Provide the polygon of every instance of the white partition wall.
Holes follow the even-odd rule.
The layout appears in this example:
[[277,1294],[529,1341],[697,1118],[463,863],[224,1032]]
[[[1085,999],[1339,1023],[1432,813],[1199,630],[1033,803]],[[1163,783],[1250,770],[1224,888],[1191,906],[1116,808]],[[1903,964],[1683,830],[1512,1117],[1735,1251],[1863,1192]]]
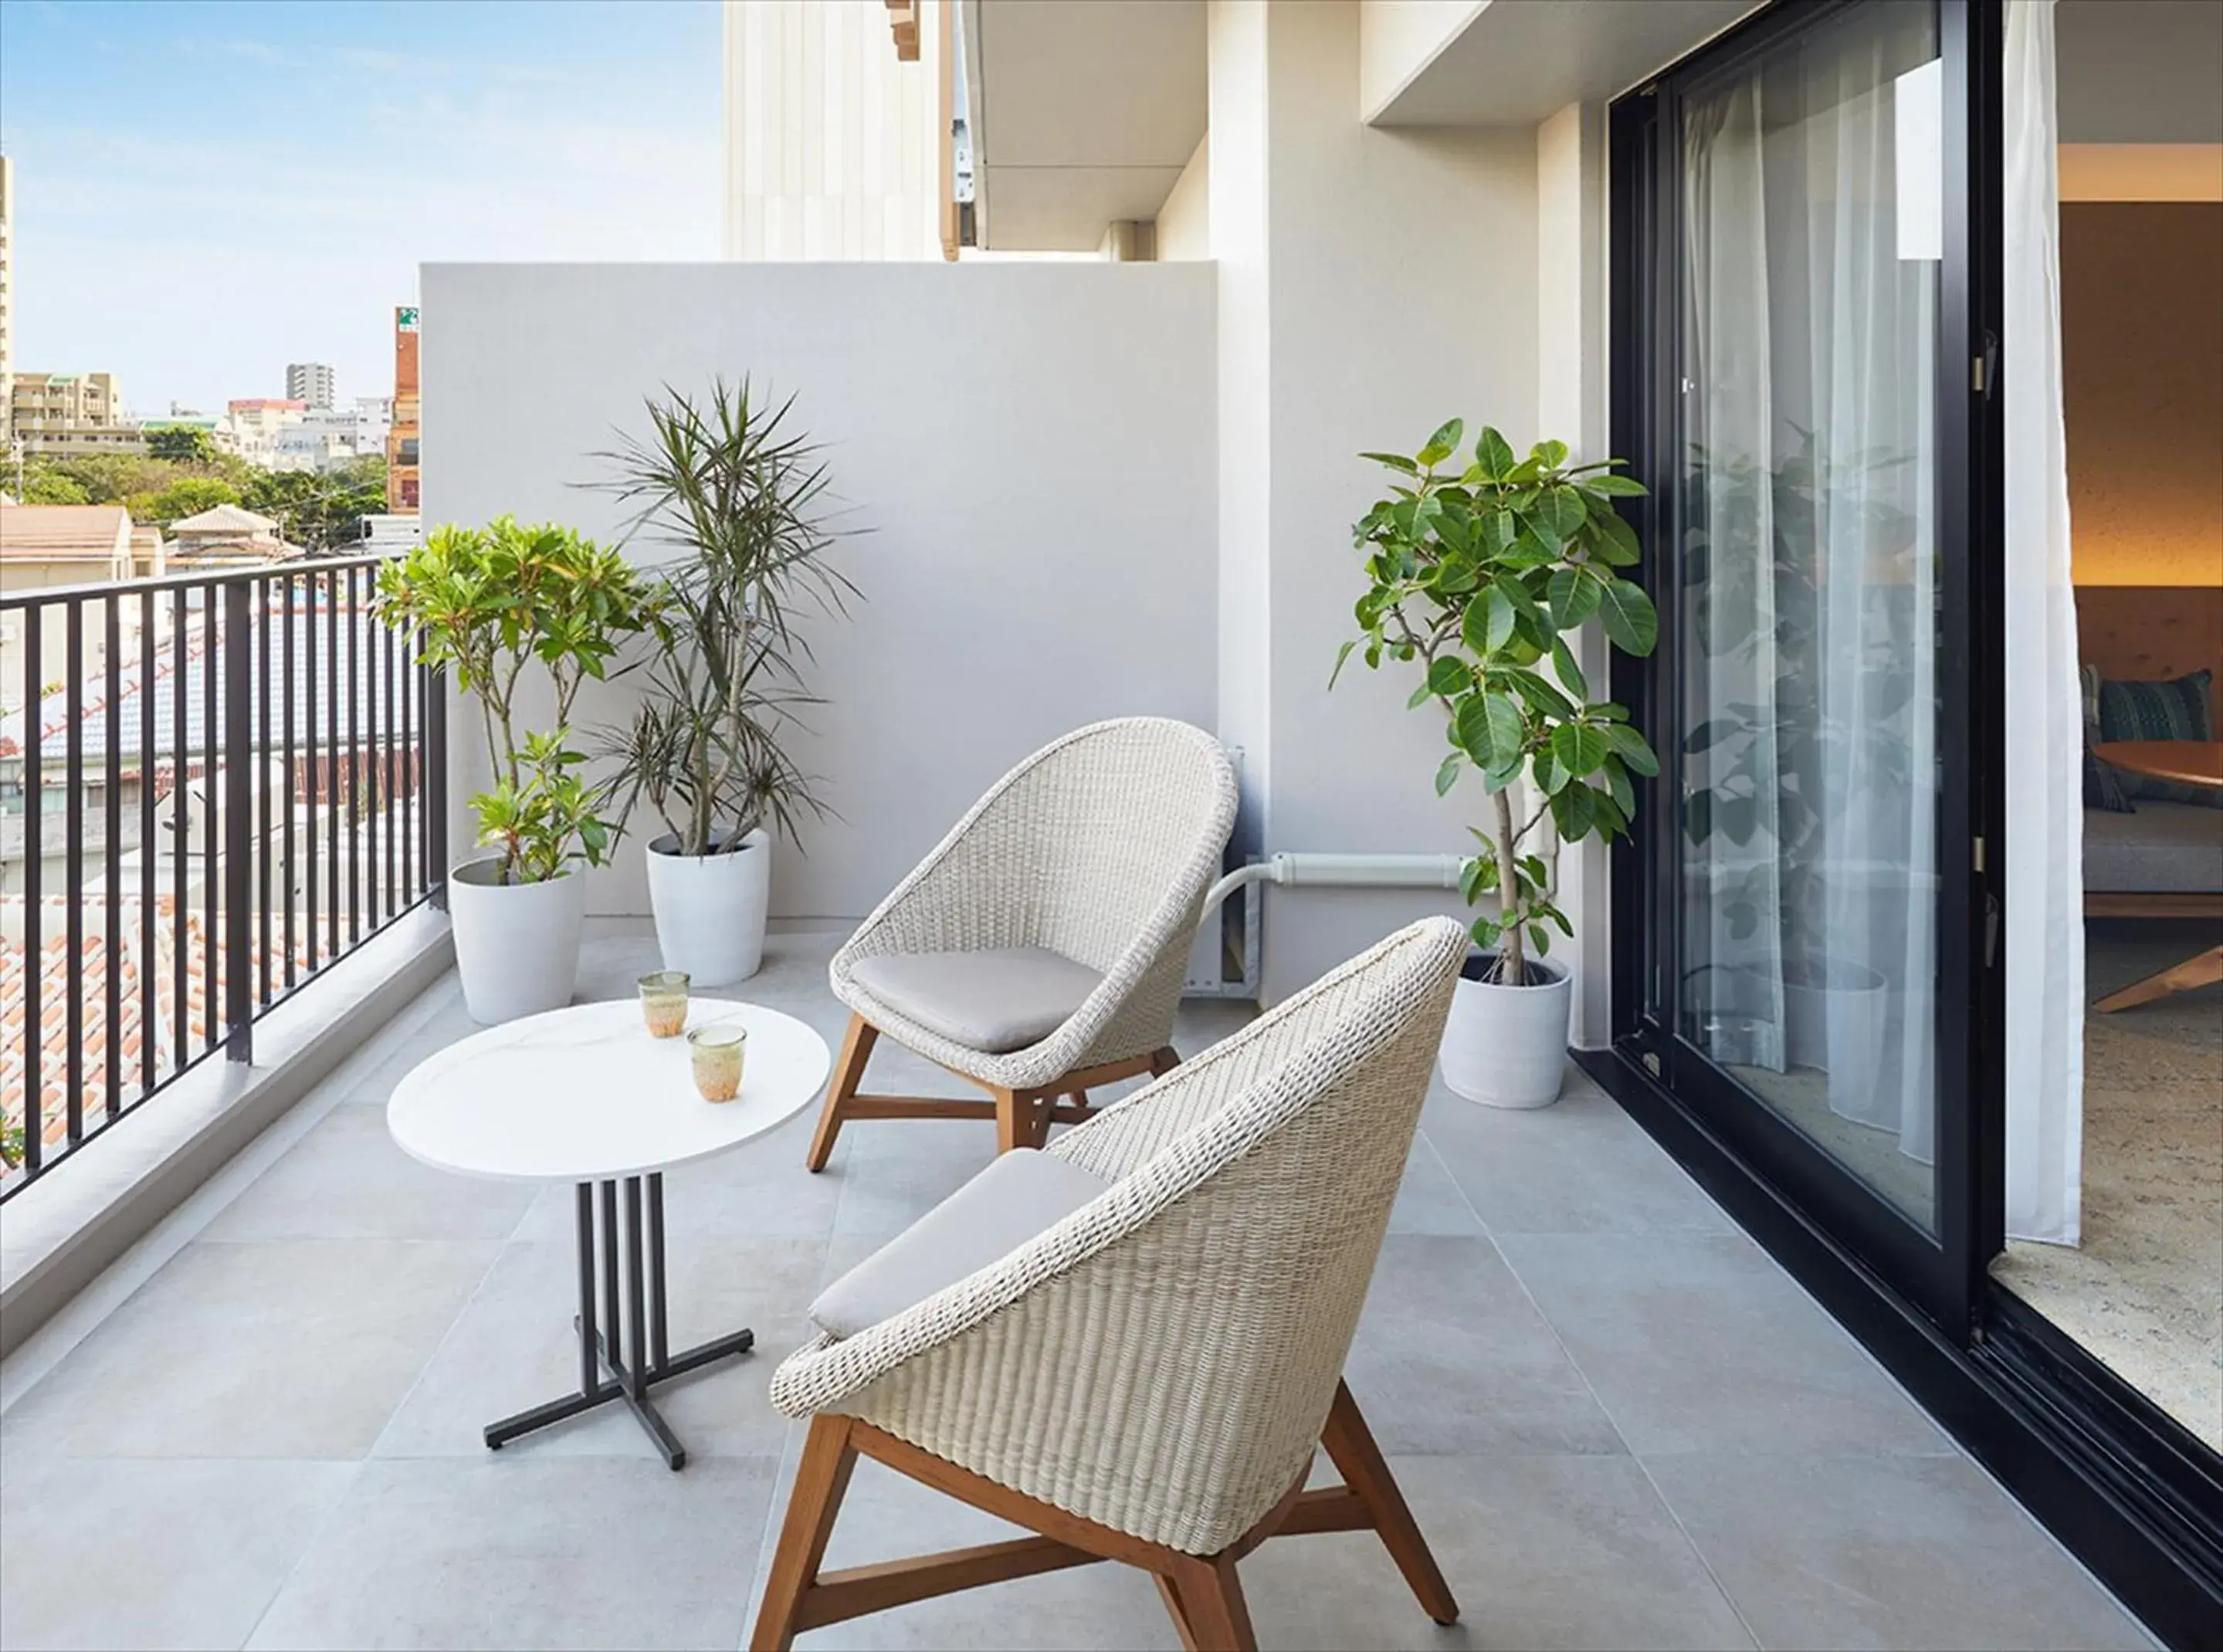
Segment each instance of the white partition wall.
[[[1217,607],[1213,272],[1210,264],[758,264],[427,266],[423,272],[424,496],[427,526],[512,513],[614,536],[622,512],[584,485],[606,472],[589,455],[643,424],[642,399],[665,382],[696,393],[717,373],[797,397],[793,418],[819,439],[857,537],[840,557],[865,594],[850,624],[817,626],[816,686],[828,699],[797,751],[843,817],[809,833],[807,857],[783,845],[775,860],[774,915],[860,917],[1006,767],[1055,734],[1099,717],[1150,712],[1214,725]],[[595,911],[647,910],[637,841],[592,886]],[[475,719],[455,719],[455,843],[468,842],[460,802],[482,770]],[[583,699],[585,722],[615,715],[627,693],[619,687]]]

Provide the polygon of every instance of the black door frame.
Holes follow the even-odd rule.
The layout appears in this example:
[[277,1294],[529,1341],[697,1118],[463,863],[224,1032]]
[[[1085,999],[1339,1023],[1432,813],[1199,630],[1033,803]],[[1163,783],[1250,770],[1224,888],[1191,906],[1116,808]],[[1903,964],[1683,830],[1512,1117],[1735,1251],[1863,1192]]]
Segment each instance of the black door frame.
[[[1999,631],[2004,543],[1993,508],[1991,531],[1971,534],[1944,595],[1966,651],[1950,667],[1965,690],[1959,813],[1945,825],[1969,843],[1964,924],[1941,923],[1941,997],[1949,968],[1966,988],[1951,1059],[1964,1082],[1949,1115],[1942,1047],[1935,1241],[1847,1175],[1814,1183],[1815,1146],[1759,1106],[1760,1128],[1725,1130],[1722,1113],[1679,1091],[1666,1059],[1672,1032],[1651,1014],[1652,933],[1678,940],[1660,906],[1667,852],[1641,823],[1659,819],[1680,789],[1672,769],[1642,787],[1637,835],[1610,852],[1612,1044],[1576,1058],[1754,1238],[1891,1370],[1952,1434],[2172,1647],[2213,1649],[2223,1611],[2223,1460],[1989,1278],[1987,1266],[2003,1244],[2005,992],[1999,968],[2008,916],[2001,909],[2004,676]],[[1610,109],[1610,408],[1613,446],[1653,480],[1662,434],[1656,365],[1633,344],[1673,335],[1676,295],[1655,277],[1673,273],[1674,228],[1667,191],[1634,187],[1656,177],[1659,97],[1687,64],[1751,52],[1855,0],[1778,0]],[[1941,356],[1987,393],[1972,404],[1963,459],[1965,486],[1993,502],[2003,499],[1999,334],[2001,264],[2002,0],[1937,0],[1948,52],[1948,133],[1968,184],[1968,210],[1948,214],[1949,258],[1967,277],[1943,305],[1968,317],[1964,336],[1941,342]],[[1654,707],[1653,666],[1615,656],[1613,690],[1642,719]],[[1648,547],[1664,543],[1672,493],[1631,502],[1630,518]],[[1676,595],[1649,557],[1644,572],[1668,631]]]
[[1661,614],[1661,647],[1648,662],[1615,656],[1615,692],[1654,737],[1662,771],[1639,795],[1637,850],[1615,858],[1613,1033],[1762,1175],[1795,1194],[1810,1214],[1959,1342],[1976,1324],[1986,1265],[2000,1244],[1995,1164],[2003,1109],[1987,1031],[1999,996],[1997,853],[1989,776],[1996,772],[1998,696],[1984,692],[1998,656],[1987,631],[1999,614],[2000,490],[1996,356],[2000,304],[1997,0],[1936,0],[1945,85],[1945,242],[1939,305],[1937,425],[1943,629],[1936,658],[1941,771],[1968,783],[1944,786],[1938,796],[1937,993],[1934,1232],[1925,1230],[1705,1058],[1678,1033],[1682,947],[1676,848],[1683,786],[1676,698],[1685,585],[1676,550],[1684,514],[1676,411],[1682,229],[1673,169],[1659,160],[1661,134],[1674,132],[1684,84],[1725,72],[1867,0],[1784,0],[1612,107],[1615,243],[1630,253],[1613,261],[1614,445],[1651,489],[1634,524],[1649,551],[1641,574]]

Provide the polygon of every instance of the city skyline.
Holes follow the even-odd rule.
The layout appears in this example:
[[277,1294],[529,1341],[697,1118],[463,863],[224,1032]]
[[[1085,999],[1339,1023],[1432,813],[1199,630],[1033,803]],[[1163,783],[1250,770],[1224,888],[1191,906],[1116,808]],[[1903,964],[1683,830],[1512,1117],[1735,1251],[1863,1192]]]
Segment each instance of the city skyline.
[[114,374],[133,412],[159,418],[175,403],[217,411],[231,399],[283,395],[287,362],[331,363],[340,400],[393,394],[393,306],[417,302],[417,265],[444,261],[708,259],[717,256],[719,232],[719,14],[715,0],[571,0],[554,7],[518,0],[368,0],[298,7],[175,0],[171,3],[8,0],[0,6],[0,147],[16,161],[15,362],[17,371]]

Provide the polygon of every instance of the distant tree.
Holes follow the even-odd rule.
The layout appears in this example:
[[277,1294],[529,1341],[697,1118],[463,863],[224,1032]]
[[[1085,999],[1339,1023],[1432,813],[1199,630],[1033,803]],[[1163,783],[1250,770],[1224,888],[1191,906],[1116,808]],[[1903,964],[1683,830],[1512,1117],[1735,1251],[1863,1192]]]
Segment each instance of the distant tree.
[[147,432],[146,443],[149,457],[192,464],[213,466],[217,457],[217,449],[211,431],[190,425],[175,425],[154,429]]
[[385,463],[382,458],[369,455],[330,472],[255,472],[241,493],[244,507],[279,520],[282,535],[289,541],[317,552],[328,552],[356,542],[360,536],[360,518],[385,509]]
[[157,491],[134,495],[129,502],[133,520],[168,527],[172,523],[224,504],[240,504],[242,495],[228,484],[213,477],[186,476]]
[[124,503],[135,494],[158,492],[187,472],[172,462],[134,455],[104,454],[54,461],[54,469],[82,487],[90,504]]
[[[27,462],[23,469],[22,502],[28,505],[82,505],[95,502],[80,482],[49,462]],[[4,479],[11,489],[14,479],[11,474]]]

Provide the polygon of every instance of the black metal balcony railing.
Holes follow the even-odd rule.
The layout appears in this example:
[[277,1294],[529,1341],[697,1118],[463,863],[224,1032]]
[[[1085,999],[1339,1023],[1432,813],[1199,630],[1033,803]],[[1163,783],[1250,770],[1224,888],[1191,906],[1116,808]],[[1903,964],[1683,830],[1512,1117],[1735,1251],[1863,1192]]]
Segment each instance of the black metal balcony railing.
[[0,594],[0,1200],[217,1051],[247,1062],[259,1016],[440,889],[445,868],[444,734],[439,675],[414,663],[415,641],[387,631],[370,612],[377,557],[357,557],[143,581]]

